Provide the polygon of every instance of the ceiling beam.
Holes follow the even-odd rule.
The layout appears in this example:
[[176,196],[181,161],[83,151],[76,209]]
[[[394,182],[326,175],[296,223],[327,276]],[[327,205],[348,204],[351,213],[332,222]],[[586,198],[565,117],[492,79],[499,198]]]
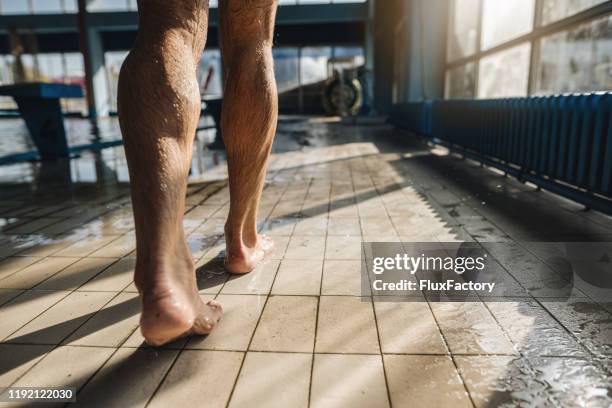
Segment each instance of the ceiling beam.
[[[310,24],[348,23],[366,22],[368,17],[368,3],[333,3],[331,4],[287,5],[280,6],[277,15],[276,26],[286,26]],[[0,32],[6,32],[11,27],[26,30],[33,30],[37,33],[56,32],[78,32],[78,20],[76,14],[30,14],[26,15],[0,15]],[[125,12],[88,12],[87,17],[87,24],[89,28],[105,31],[117,31],[136,30],[138,23],[138,13],[133,11]],[[218,27],[218,8],[211,8],[209,22],[211,27]]]

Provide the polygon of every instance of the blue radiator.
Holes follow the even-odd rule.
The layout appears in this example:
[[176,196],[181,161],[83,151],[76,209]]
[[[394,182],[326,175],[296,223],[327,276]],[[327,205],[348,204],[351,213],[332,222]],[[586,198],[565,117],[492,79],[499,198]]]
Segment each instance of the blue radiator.
[[612,120],[612,93],[587,94],[480,100],[440,100],[395,105],[389,120],[396,126],[430,137],[436,142],[444,144],[478,160],[502,169],[524,181],[529,181],[597,209],[612,214]]

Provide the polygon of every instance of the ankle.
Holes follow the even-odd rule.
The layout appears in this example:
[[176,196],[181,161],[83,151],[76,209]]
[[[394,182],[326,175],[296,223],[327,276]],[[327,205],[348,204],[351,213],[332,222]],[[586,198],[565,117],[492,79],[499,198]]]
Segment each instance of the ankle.
[[155,293],[169,287],[172,281],[184,274],[193,274],[195,268],[195,264],[190,254],[188,257],[170,257],[138,258],[136,264],[134,275],[134,283],[140,293],[150,292]]
[[226,258],[235,259],[241,259],[246,256],[247,248],[241,240],[226,240]]
[[259,237],[257,233],[257,229],[255,228],[244,229],[242,236],[243,234],[243,241],[246,246],[250,248],[257,246],[258,241]]
[[244,243],[243,242],[243,238],[242,227],[240,226],[233,225],[226,221],[224,228],[225,239],[227,244],[232,246]]
[[231,226],[226,222],[224,229],[226,242],[232,246],[236,246],[249,248],[253,248],[257,245],[259,237],[256,226],[247,227],[243,226]]

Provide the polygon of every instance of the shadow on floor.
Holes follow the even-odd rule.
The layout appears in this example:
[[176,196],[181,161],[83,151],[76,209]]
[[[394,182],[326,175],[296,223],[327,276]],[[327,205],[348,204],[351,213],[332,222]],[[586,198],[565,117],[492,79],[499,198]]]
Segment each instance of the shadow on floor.
[[[476,167],[451,155],[442,156],[431,153],[431,148],[416,138],[401,135],[386,127],[350,137],[354,130],[336,125],[327,125],[332,130],[314,134],[308,145],[314,147],[350,143],[357,141],[374,143],[381,154],[413,154],[388,161],[398,174],[407,176],[403,181],[380,189],[375,188],[357,194],[350,200],[337,200],[330,204],[339,208],[393,192],[408,186],[413,186],[440,219],[444,226],[452,230],[460,229],[464,226],[460,206],[478,206],[483,201],[487,203],[483,212],[486,216],[507,222],[501,229],[511,226],[515,234],[548,241],[556,237],[572,237],[588,239],[604,232],[603,228],[567,211],[551,211],[549,206],[558,204],[555,198],[533,191],[517,182],[510,182],[499,175]],[[130,387],[135,384],[124,379],[141,377],[148,373],[168,370],[177,352],[171,345],[165,349],[157,351],[152,349],[135,349],[123,359],[113,360],[113,365],[106,365],[85,387],[87,395],[106,395],[111,386],[119,384],[123,381],[122,387]],[[81,338],[101,330],[107,326],[133,317],[137,312],[139,301],[135,298],[23,336],[11,339],[9,343],[26,343],[39,336],[44,337],[56,332],[64,332],[75,325],[87,328],[78,332]],[[13,197],[27,197],[44,200],[67,194],[71,197],[95,196],[108,194],[111,198],[127,196],[127,185],[117,184],[116,179],[109,184],[81,185],[65,185],[61,183],[50,191],[40,186],[40,191],[28,191],[29,183],[9,188],[1,194],[2,199]],[[215,286],[228,279],[229,275],[223,270],[220,258],[214,258],[197,270],[198,288],[202,290]],[[505,390],[491,394],[487,406],[496,406],[504,402],[512,402],[514,397],[510,391]],[[501,375],[500,384],[504,386],[518,378],[515,368],[516,362],[513,358],[508,363],[507,373]],[[28,355],[4,368],[0,374],[40,356],[42,352],[37,355]],[[303,142],[293,140],[277,151],[303,150]],[[329,204],[307,208],[309,216],[327,213]],[[455,197],[448,200],[437,198],[437,194],[446,188],[450,189]],[[440,185],[423,183],[432,178],[444,181],[444,189]],[[89,373],[75,383],[85,383],[94,373]],[[96,315],[100,324],[84,324]],[[289,216],[301,217],[301,213],[297,212]],[[1,245],[13,245],[13,240]],[[305,134],[295,131],[302,139]],[[457,201],[456,196],[466,199]],[[334,161],[312,165],[329,164]],[[296,167],[308,169],[307,165]],[[76,333],[77,328],[67,337]],[[421,178],[422,173],[429,176]],[[364,159],[369,156],[359,156]]]

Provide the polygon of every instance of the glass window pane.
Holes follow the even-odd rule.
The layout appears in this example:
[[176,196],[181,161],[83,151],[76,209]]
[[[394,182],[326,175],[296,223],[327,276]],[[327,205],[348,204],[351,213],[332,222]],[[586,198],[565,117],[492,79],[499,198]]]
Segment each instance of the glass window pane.
[[15,57],[12,55],[6,55],[3,59],[5,64],[5,68],[0,79],[2,84],[11,84],[15,82],[15,72],[16,68],[15,63]]
[[198,81],[202,95],[221,96],[223,92],[222,87],[222,81],[221,77],[222,73],[221,55],[219,49],[206,49],[201,57],[198,69]]
[[[72,53],[63,54],[65,67],[64,80],[65,83],[76,85],[80,85],[83,90],[83,94],[85,94],[85,81],[84,64],[82,54],[76,52]],[[69,98],[61,100],[65,111],[74,112],[79,112],[83,114],[87,114],[87,105],[85,97],[81,98]]]
[[[39,78],[39,74],[37,65],[34,56],[30,54],[23,54],[20,56],[20,60],[23,67],[23,71],[25,76],[25,81],[37,81]],[[17,64],[17,61],[14,63]]]
[[32,0],[33,13],[62,13],[62,5],[60,0]]
[[68,13],[75,13],[78,11],[77,0],[63,0],[64,4],[64,11]]
[[543,0],[542,19],[543,24],[547,24],[561,19],[570,16],[604,2],[607,0]]
[[65,65],[66,69],[65,76],[66,83],[77,84],[84,86],[84,79],[85,75],[84,68],[84,64],[82,54],[74,52],[76,53],[68,53],[64,54]]
[[64,78],[63,59],[61,54],[41,54],[37,55],[39,71],[40,76],[39,79],[44,82],[59,83],[64,82]]
[[529,32],[533,27],[535,0],[513,0],[509,1],[491,0],[484,0],[483,13],[482,42],[482,48],[486,49]]
[[505,50],[483,58],[480,62],[479,71],[479,75],[478,96],[482,98],[495,98],[500,97],[523,96],[527,94],[528,86],[529,66],[530,52],[531,46],[529,42],[521,45]]
[[575,92],[586,92],[612,89],[612,16],[584,24],[572,30],[545,37],[541,40],[540,58],[537,70],[535,91],[540,94]]
[[128,51],[109,51],[104,54],[105,64],[110,92],[110,103],[111,109],[116,111],[117,107],[116,105],[117,95],[118,81],[120,69],[123,62],[128,55]]
[[301,73],[301,84],[306,85],[327,80],[327,69],[328,59],[331,57],[332,51],[331,47],[304,47],[301,52],[301,59],[300,63]]
[[455,0],[451,24],[449,41],[448,56],[449,60],[453,60],[471,55],[476,52],[477,42],[478,19],[480,0]]
[[354,57],[353,63],[353,67],[357,67],[364,64],[365,60],[364,51],[362,47],[353,47],[337,46],[333,46],[332,53],[333,57]]
[[[14,83],[14,77],[13,73],[14,65],[14,58],[11,54],[6,56],[0,56],[0,85],[10,84]],[[12,97],[8,96],[0,96],[0,109],[16,109],[17,107]]]
[[0,3],[2,14],[29,14],[30,10],[28,1],[20,0],[1,0]]
[[87,7],[88,11],[100,12],[111,11],[119,11],[128,10],[128,4],[127,0],[94,0],[89,2]]
[[277,48],[273,50],[274,58],[274,67],[278,90],[280,92],[287,91],[298,87],[299,83],[298,74],[298,52],[297,48]]
[[0,85],[11,84],[14,82],[13,77],[13,61],[14,59],[12,55],[0,56]]
[[446,98],[472,98],[475,96],[476,80],[476,63],[468,63],[468,64],[451,69],[447,72],[446,81]]

